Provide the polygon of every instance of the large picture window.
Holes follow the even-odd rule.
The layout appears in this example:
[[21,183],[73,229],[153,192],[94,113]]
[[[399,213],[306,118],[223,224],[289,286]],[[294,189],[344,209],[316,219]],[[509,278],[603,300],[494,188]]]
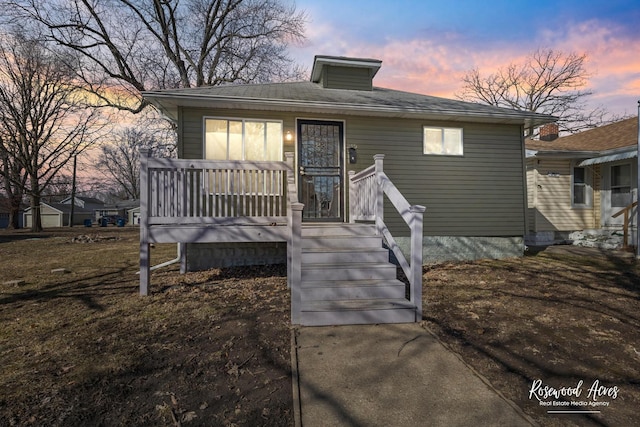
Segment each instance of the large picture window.
[[282,161],[282,123],[278,121],[269,121],[250,119],[231,119],[205,118],[205,141],[204,158],[214,160],[259,160]]
[[462,128],[426,127],[423,128],[423,150],[424,154],[437,155],[446,155],[463,156],[463,135]]

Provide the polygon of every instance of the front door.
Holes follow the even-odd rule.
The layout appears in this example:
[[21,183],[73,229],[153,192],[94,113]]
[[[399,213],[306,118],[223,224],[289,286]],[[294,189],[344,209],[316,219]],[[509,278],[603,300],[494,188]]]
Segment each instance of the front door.
[[299,190],[299,201],[304,204],[303,215],[303,221],[328,221],[341,222],[343,218],[343,174],[344,170],[343,149],[344,126],[342,122],[307,120],[299,120],[297,127],[298,142]]

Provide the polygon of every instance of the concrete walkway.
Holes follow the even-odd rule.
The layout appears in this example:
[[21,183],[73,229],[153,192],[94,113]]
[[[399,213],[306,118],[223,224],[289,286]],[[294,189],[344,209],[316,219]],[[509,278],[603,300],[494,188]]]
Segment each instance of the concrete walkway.
[[297,426],[476,426],[481,425],[530,426],[534,424],[512,403],[504,399],[455,355],[444,347],[433,335],[418,324],[393,324],[389,325],[364,325],[325,327],[301,327],[294,330],[292,349],[294,384],[295,422]]

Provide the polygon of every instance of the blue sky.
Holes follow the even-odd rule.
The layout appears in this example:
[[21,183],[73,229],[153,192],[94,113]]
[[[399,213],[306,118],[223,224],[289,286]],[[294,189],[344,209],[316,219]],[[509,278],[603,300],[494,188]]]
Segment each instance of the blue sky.
[[296,0],[297,7],[306,11],[308,18],[306,43],[291,50],[294,58],[304,66],[311,67],[314,54],[354,56],[381,59],[384,65],[375,80],[375,85],[439,96],[454,97],[461,87],[461,76],[470,69],[477,68],[485,75],[512,62],[517,62],[538,48],[550,48],[566,52],[587,53],[587,70],[592,74],[589,89],[595,92],[591,99],[592,105],[601,105],[616,114],[635,114],[640,96],[640,1],[597,1],[591,0],[543,1],[491,0],[487,1],[453,0],[448,1],[408,0],[385,1],[379,0]]

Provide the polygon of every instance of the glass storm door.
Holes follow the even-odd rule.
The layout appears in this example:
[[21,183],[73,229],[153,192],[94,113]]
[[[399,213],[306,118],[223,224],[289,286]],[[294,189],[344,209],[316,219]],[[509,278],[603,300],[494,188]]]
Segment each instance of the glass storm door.
[[343,181],[343,123],[339,122],[300,120],[298,124],[298,132],[299,200],[304,204],[303,215],[303,221],[330,221],[341,222],[343,218],[343,199],[342,195]]

